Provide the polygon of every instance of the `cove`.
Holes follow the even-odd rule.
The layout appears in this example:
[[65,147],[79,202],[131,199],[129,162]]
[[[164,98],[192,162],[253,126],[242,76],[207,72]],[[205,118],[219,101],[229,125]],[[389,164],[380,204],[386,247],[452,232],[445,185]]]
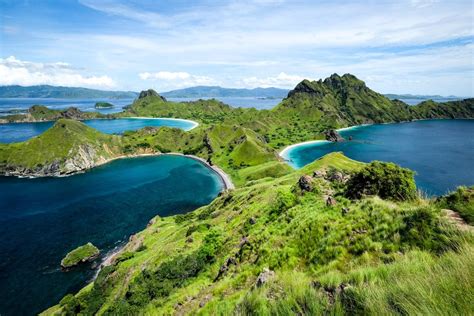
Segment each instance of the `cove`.
[[[118,119],[96,119],[82,121],[86,124],[104,133],[111,134],[119,134],[129,130],[137,130],[146,127],[159,127],[164,126],[169,127],[180,128],[187,131],[196,127],[198,123],[189,120],[166,118],[120,118]],[[8,143],[25,141],[44,132],[54,124],[54,122],[36,122],[34,123],[14,123],[0,124],[0,143]]]
[[353,140],[340,143],[332,143],[323,141],[297,145],[283,151],[282,155],[294,168],[300,168],[330,152],[341,151],[347,156],[355,160],[367,162],[376,160],[393,162],[416,171],[415,177],[418,188],[430,196],[444,194],[460,185],[474,185],[474,179],[474,120],[425,120],[404,123],[371,125],[340,130],[340,134],[347,139],[351,135]]
[[102,256],[127,240],[130,235],[145,228],[149,220],[156,215],[165,216],[188,212],[212,201],[222,189],[221,178],[201,162],[181,156],[163,155],[159,156],[119,159],[81,174],[62,178],[23,179],[10,177],[0,177],[0,262],[0,315],[12,315],[35,314],[56,303],[66,294],[78,291],[92,278],[95,272],[89,264],[67,272],[61,272],[59,264],[65,254],[76,247],[90,241],[100,249]]

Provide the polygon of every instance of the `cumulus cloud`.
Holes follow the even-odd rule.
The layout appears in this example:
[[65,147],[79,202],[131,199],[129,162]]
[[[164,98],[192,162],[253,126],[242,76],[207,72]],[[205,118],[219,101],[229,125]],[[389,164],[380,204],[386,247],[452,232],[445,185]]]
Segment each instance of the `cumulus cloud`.
[[249,87],[280,87],[285,88],[294,87],[298,83],[307,78],[299,75],[292,75],[282,72],[275,76],[265,77],[264,78],[252,77],[243,78],[240,82],[242,86]]
[[179,88],[195,86],[202,85],[212,85],[217,83],[213,78],[206,76],[193,75],[187,72],[176,72],[160,71],[155,73],[146,72],[140,73],[139,76],[142,80],[150,80],[155,82],[161,89],[172,88]]
[[49,63],[39,63],[19,60],[13,56],[4,59],[0,58],[0,85],[36,85],[43,84],[67,86],[78,86],[91,87],[110,88],[115,86],[115,82],[108,76],[86,76],[81,73],[81,69],[73,67],[72,65],[63,62]]

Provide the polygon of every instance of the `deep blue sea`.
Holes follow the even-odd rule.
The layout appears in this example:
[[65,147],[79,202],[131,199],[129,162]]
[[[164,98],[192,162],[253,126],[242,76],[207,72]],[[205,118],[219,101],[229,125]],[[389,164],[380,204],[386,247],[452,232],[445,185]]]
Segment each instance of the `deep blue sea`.
[[440,195],[454,189],[460,185],[474,185],[474,120],[429,120],[404,123],[363,126],[340,132],[343,137],[353,136],[353,140],[340,143],[333,143],[325,142],[313,144],[306,144],[289,150],[285,155],[292,166],[299,168],[330,152],[342,151],[345,155],[353,159],[366,162],[377,160],[394,162],[417,172],[415,177],[418,188],[430,195]]
[[31,315],[57,303],[65,294],[77,291],[91,279],[95,272],[89,265],[67,272],[61,272],[60,262],[67,252],[84,243],[91,242],[97,246],[103,255],[128,239],[130,235],[143,229],[149,220],[156,215],[164,216],[191,211],[210,202],[216,197],[222,186],[219,176],[202,164],[190,158],[175,156],[157,156],[117,160],[82,174],[61,178],[22,179],[10,177],[0,177],[0,315]]
[[[176,120],[163,118],[158,119],[140,118],[122,118],[118,119],[103,119],[85,120],[84,123],[102,132],[110,134],[119,134],[129,130],[136,130],[148,126],[158,127],[163,126],[180,128],[186,130],[192,129],[195,125],[193,122],[184,120]],[[27,140],[42,133],[52,126],[55,122],[38,122],[34,123],[16,123],[0,124],[0,143],[6,143],[19,142]]]

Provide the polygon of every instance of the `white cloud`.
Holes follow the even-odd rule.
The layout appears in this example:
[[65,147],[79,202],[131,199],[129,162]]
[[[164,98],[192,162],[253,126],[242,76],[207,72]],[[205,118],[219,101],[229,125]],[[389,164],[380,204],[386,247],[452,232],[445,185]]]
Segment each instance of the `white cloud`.
[[202,85],[213,85],[217,84],[217,81],[210,77],[206,76],[193,75],[186,72],[176,72],[161,71],[152,73],[148,72],[139,73],[140,79],[145,80],[149,80],[154,82],[160,90],[165,89],[171,89],[187,87]]
[[67,63],[62,62],[50,63],[39,63],[24,61],[17,59],[13,56],[4,59],[0,58],[0,85],[34,85],[45,84],[67,86],[76,86],[93,87],[110,88],[115,86],[115,82],[108,76],[85,76],[80,73],[80,69],[74,67]]
[[298,83],[305,79],[310,79],[299,75],[293,75],[287,74],[284,72],[282,72],[277,75],[272,77],[267,77],[261,78],[255,77],[250,77],[244,78],[240,80],[240,84],[245,87],[253,88],[258,87],[278,87],[287,88],[294,87]]

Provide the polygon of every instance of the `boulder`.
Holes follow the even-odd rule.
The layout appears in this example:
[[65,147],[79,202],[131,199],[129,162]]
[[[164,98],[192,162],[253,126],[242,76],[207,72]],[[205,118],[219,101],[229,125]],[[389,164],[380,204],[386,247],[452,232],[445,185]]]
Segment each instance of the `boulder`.
[[313,178],[307,175],[302,175],[304,176],[301,176],[298,182],[298,184],[299,188],[303,191],[309,192],[313,190]]
[[344,139],[336,130],[332,129],[330,130],[328,130],[325,132],[325,136],[326,140],[333,142],[340,142],[344,141]]
[[334,197],[330,196],[328,196],[326,200],[326,205],[329,206],[333,206],[337,204],[337,202]]
[[259,287],[265,284],[266,283],[275,276],[275,272],[266,268],[264,268],[264,269],[259,275],[257,278],[256,282],[256,286]]

